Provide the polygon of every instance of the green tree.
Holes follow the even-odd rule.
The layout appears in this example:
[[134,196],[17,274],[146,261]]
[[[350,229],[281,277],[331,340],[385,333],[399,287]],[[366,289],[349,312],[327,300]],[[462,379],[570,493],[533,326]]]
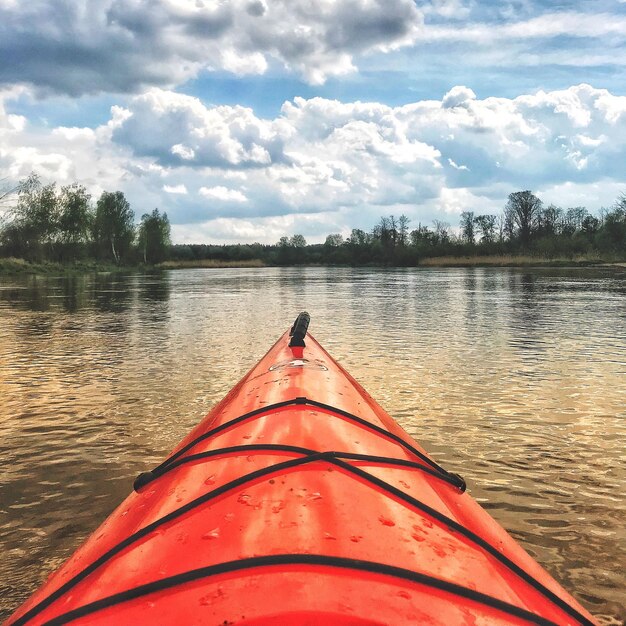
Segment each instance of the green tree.
[[150,214],[147,213],[142,216],[139,231],[139,244],[143,257],[144,263],[157,263],[167,259],[169,248],[171,244],[170,235],[170,224],[166,213],[160,214],[157,208]]
[[104,191],[97,202],[93,229],[93,236],[101,255],[112,258],[115,263],[119,264],[123,258],[127,257],[135,235],[134,226],[134,214],[122,191],[110,192]]
[[433,234],[425,225],[424,227],[420,222],[417,228],[410,232],[410,237],[411,245],[415,247],[424,247],[432,245],[434,232]]
[[87,193],[85,186],[74,184],[62,187],[59,200],[60,208],[58,228],[60,240],[64,246],[66,256],[77,258],[85,249],[85,245],[89,242],[94,216],[90,204],[91,195]]
[[626,194],[622,194],[618,199],[612,209],[607,212],[603,215],[603,221],[601,227],[596,235],[595,240],[599,248],[607,251],[616,252],[623,257],[626,249]]
[[303,235],[299,234],[294,234],[290,240],[289,239],[289,244],[291,247],[298,248],[302,248],[306,247],[307,243],[306,240]]
[[58,234],[60,213],[60,204],[55,183],[44,185],[36,174],[31,174],[28,178],[20,183],[17,204],[14,211],[12,225],[15,239],[20,241],[23,257],[39,260],[45,259],[53,250],[53,246]]
[[328,248],[337,248],[343,244],[343,238],[341,234],[329,234],[326,238],[324,245]]

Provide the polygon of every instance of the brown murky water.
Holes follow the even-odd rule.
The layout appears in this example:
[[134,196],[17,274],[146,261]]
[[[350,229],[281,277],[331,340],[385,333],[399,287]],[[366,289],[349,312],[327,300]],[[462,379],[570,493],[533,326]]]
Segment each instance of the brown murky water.
[[626,615],[626,276],[613,270],[428,269],[383,271],[328,268],[270,269],[186,270],[146,276],[0,277],[0,617],[5,617],[74,549],[127,494],[137,473],[156,464],[264,353],[302,308],[312,313],[312,333],[437,460],[466,478],[472,494],[563,584],[606,624],[621,624]]

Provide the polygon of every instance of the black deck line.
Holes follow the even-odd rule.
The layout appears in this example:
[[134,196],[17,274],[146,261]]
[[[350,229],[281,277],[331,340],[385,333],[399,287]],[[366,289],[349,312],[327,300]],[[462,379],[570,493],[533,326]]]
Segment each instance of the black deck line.
[[298,397],[293,399],[265,406],[232,419],[198,436],[152,470],[152,474],[159,474],[166,467],[171,464],[200,442],[210,438],[219,433],[251,418],[289,406],[296,405],[313,406],[344,417],[378,433],[383,436],[396,442],[440,473],[450,478],[449,482],[456,485],[460,490],[465,491],[465,481],[459,476],[446,470],[401,437],[358,416],[333,406],[303,397]]
[[376,562],[322,555],[302,554],[282,554],[243,559],[195,569],[118,593],[67,612],[44,623],[44,626],[60,626],[102,610],[154,593],[162,591],[216,575],[251,569],[284,566],[318,566],[332,568],[339,568],[396,578],[443,591],[540,626],[558,626],[558,624],[519,607],[469,588],[437,578],[409,570]]
[[13,626],[21,626],[34,617],[104,564],[127,547],[149,534],[164,524],[173,520],[209,501],[239,486],[279,471],[290,469],[313,462],[321,460],[331,463],[360,478],[425,513],[434,519],[462,535],[484,550],[550,601],[586,626],[594,626],[592,622],[535,579],[485,540],[462,525],[379,478],[336,457],[334,452],[321,452],[278,463],[242,476],[195,499],[134,533],[116,545],[31,609],[15,622]]
[[462,535],[484,550],[551,602],[586,626],[594,626],[593,622],[589,620],[576,609],[570,605],[502,553],[487,541],[466,527],[392,485],[381,479],[363,470],[337,458],[330,458],[330,462],[356,475],[405,502],[426,513],[433,518]]
[[[160,471],[145,472],[139,475],[135,482],[135,490],[138,491],[167,473],[185,464],[206,459],[232,454],[247,454],[251,452],[288,452],[305,455],[322,452],[297,446],[278,444],[247,444],[216,449],[180,457],[173,462],[165,466]],[[449,477],[422,464],[404,459],[397,459],[392,457],[337,451],[331,453],[337,458],[368,462],[416,469],[445,482],[459,489],[458,481],[450,479]]]
[[299,466],[324,458],[324,454],[315,454],[283,462],[246,474],[191,501],[130,535],[110,549],[48,596],[42,600],[14,622],[12,626],[22,626],[49,606],[100,567],[123,550],[152,532],[161,526],[175,519],[222,494],[256,479],[269,475],[281,470]]

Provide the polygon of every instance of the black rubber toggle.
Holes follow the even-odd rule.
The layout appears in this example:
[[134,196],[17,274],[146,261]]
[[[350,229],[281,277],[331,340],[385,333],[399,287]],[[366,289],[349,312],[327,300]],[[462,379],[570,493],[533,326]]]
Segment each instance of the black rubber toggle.
[[147,471],[143,472],[137,476],[133,484],[133,489],[137,492],[143,487],[154,480],[156,477],[153,471]]
[[288,347],[305,347],[304,339],[306,335],[310,321],[310,315],[306,312],[301,312],[296,319],[290,331],[291,340]]
[[294,401],[295,404],[298,405],[306,405],[308,402],[307,398],[303,396],[301,397],[296,397]]

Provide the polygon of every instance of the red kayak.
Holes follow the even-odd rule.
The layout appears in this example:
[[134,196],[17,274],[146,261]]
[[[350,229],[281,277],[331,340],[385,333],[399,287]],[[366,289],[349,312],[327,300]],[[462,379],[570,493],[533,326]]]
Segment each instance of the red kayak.
[[595,624],[593,617],[521,548],[466,492],[463,479],[438,465],[309,334],[307,314],[301,314],[292,327],[189,435],[162,464],[137,478],[133,492],[54,575],[9,619],[8,624],[134,625],[138,624],[353,625],[424,624],[434,625]]

